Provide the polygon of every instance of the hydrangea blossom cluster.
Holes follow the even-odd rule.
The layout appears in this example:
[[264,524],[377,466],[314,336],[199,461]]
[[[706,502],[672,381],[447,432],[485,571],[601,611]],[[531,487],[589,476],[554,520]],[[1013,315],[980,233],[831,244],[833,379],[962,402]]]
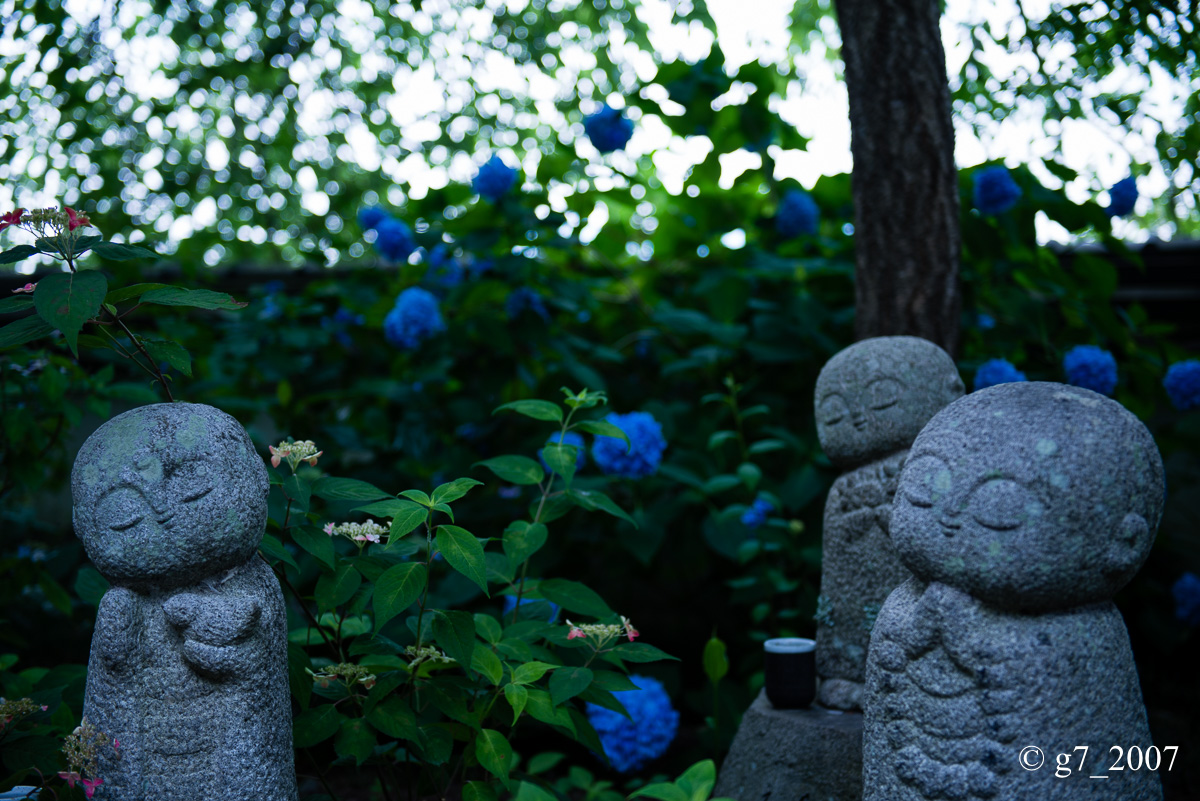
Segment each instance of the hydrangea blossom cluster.
[[415,349],[421,342],[446,329],[437,300],[429,291],[416,287],[410,287],[399,294],[394,307],[385,317],[383,326],[386,340],[393,345],[408,350]]
[[1006,167],[1001,166],[991,166],[976,171],[973,175],[973,203],[982,215],[989,216],[1001,214],[1013,208],[1023,193]]
[[271,465],[278,468],[281,463],[286,460],[294,473],[302,460],[312,466],[316,466],[319,457],[324,453],[310,440],[304,441],[282,441],[276,446],[269,446],[268,450],[271,454]]
[[527,287],[521,287],[512,291],[506,299],[505,306],[506,315],[510,319],[515,319],[526,311],[535,313],[545,321],[549,323],[550,315],[541,296],[535,291]]
[[365,523],[354,523],[350,522],[337,524],[329,523],[322,530],[329,536],[342,536],[358,544],[361,549],[364,544],[381,542],[381,538],[388,533],[388,529],[369,518]]
[[[552,623],[557,619],[560,609],[557,604],[543,599],[522,598],[519,605],[523,608],[522,616],[529,614],[535,617],[544,619]],[[504,608],[502,613],[506,616],[510,616],[517,607],[517,596],[507,595],[503,597]]]
[[1073,385],[1091,390],[1107,396],[1112,394],[1117,384],[1118,375],[1116,361],[1111,353],[1096,346],[1088,345],[1081,345],[1073,348],[1064,355],[1063,366],[1068,382]]
[[1200,360],[1187,360],[1171,364],[1164,378],[1163,384],[1173,405],[1180,411],[1185,411],[1200,408]]
[[420,664],[427,661],[436,664],[454,664],[456,660],[433,646],[419,646],[412,645],[404,647],[404,655],[409,658],[409,669],[415,668]]
[[322,688],[329,688],[333,681],[340,681],[348,686],[356,684],[363,684],[365,689],[370,690],[376,682],[377,677],[365,667],[351,663],[343,663],[324,667],[319,671],[315,672],[308,668],[305,669],[313,679],[315,684]]
[[425,278],[430,283],[444,287],[451,288],[462,283],[466,275],[466,269],[461,261],[453,256],[447,244],[443,243],[436,246],[429,252],[427,261],[429,266]]
[[741,518],[741,522],[746,526],[753,529],[759,527],[765,523],[770,513],[774,511],[775,507],[773,503],[761,495],[753,501],[751,506],[746,509]]
[[782,236],[789,239],[802,235],[813,235],[817,233],[820,214],[819,208],[810,194],[802,190],[792,189],[785,193],[779,204],[775,220],[776,231]]
[[585,118],[584,123],[585,133],[600,153],[609,153],[624,148],[633,135],[634,123],[620,111],[605,104],[600,111]]
[[633,627],[629,618],[621,616],[620,623],[603,624],[599,623],[589,624],[575,624],[568,619],[566,624],[569,628],[567,640],[582,639],[589,639],[588,643],[594,650],[598,651],[604,648],[620,636],[625,636],[631,642],[641,634]]
[[[573,446],[577,448],[576,460],[576,470],[580,470],[585,466],[587,459],[584,438],[576,432],[569,431],[564,435],[560,432],[556,432],[548,438],[547,444],[560,443]],[[546,470],[552,470],[546,462],[543,455],[545,449],[539,449],[538,454],[539,459]]]
[[1172,588],[1172,592],[1176,605],[1175,615],[1178,619],[1188,625],[1195,627],[1200,626],[1200,575],[1186,571],[1175,583]]
[[994,358],[983,363],[977,369],[974,379],[974,390],[977,391],[1000,384],[1027,381],[1026,376],[1007,360],[999,358]]
[[[64,741],[63,751],[70,770],[59,772],[58,776],[66,781],[72,789],[77,781],[83,786],[87,798],[92,798],[97,787],[103,784],[103,779],[95,775],[98,770],[97,765],[100,751],[110,743],[109,737],[89,723],[85,718]],[[111,742],[114,749],[119,751],[119,741],[114,739]]]
[[88,217],[69,207],[47,208],[27,211],[19,208],[0,216],[0,233],[10,227],[18,227],[28,232],[38,239],[43,240],[58,252],[53,255],[69,260],[76,255],[75,244],[83,232],[78,230],[92,225]]
[[375,246],[379,253],[391,261],[399,262],[407,260],[417,247],[412,231],[405,223],[396,219],[378,207],[369,207],[361,210],[358,215],[359,222],[364,230],[374,230],[376,234]]
[[39,704],[30,697],[13,700],[0,699],[0,733],[14,720],[25,717],[39,711],[48,711],[48,706]]
[[1119,181],[1109,189],[1110,202],[1106,211],[1111,216],[1124,216],[1133,212],[1138,196],[1136,181],[1133,175]]
[[660,423],[648,412],[635,411],[625,414],[610,413],[604,419],[622,430],[630,440],[628,450],[625,442],[615,437],[596,436],[592,450],[593,460],[604,474],[628,478],[644,478],[652,475],[657,471],[667,444]]
[[517,170],[505,164],[499,155],[493,155],[479,170],[472,182],[472,189],[481,196],[494,203],[510,191],[517,179]]
[[590,703],[586,706],[588,719],[597,732],[606,755],[615,770],[624,773],[638,769],[665,753],[677,734],[679,718],[662,683],[651,677],[634,674],[629,677],[639,690],[618,691],[617,696],[629,713],[631,720],[616,712]]

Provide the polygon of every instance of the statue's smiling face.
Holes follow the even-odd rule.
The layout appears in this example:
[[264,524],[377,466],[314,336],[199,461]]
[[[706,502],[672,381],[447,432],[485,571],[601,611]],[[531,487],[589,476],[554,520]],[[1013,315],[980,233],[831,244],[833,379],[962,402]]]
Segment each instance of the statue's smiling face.
[[73,475],[76,529],[96,567],[113,582],[132,586],[186,584],[241,563],[253,553],[261,536],[265,507],[265,472],[236,421],[182,414],[177,407],[162,405],[136,410],[132,419],[122,415],[100,429],[83,447]]
[[1145,558],[1161,508],[1162,468],[1152,439],[1135,417],[1107,398],[1055,384],[1024,383],[992,388],[963,398],[935,417],[918,436],[902,472],[891,516],[891,538],[903,561],[919,579],[940,581],[1000,607],[1040,612],[1109,598],[1130,577]]

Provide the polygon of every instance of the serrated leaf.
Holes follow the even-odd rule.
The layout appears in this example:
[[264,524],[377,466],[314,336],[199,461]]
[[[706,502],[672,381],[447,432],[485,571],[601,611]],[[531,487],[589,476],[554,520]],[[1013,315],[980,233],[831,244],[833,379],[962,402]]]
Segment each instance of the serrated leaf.
[[462,801],[498,801],[498,797],[494,788],[486,782],[482,781],[469,781],[463,786],[462,793]]
[[483,485],[483,482],[470,478],[458,478],[453,481],[445,483],[434,489],[431,499],[434,504],[443,504],[450,503],[463,497],[473,487]]
[[532,661],[517,666],[513,673],[513,683],[520,684],[529,684],[537,681],[547,672],[556,669],[557,666],[538,661]]
[[642,643],[622,643],[610,651],[622,660],[637,663],[641,663],[664,660],[680,661],[676,658],[653,646]]
[[390,534],[388,542],[389,546],[395,543],[425,522],[428,515],[427,509],[421,505],[408,500],[391,499],[357,507],[353,510],[375,516],[391,518]]
[[593,687],[613,692],[636,691],[642,689],[632,682],[626,674],[608,670],[593,670]]
[[183,346],[174,341],[149,339],[144,337],[139,339],[156,362],[164,361],[188,377],[192,376],[191,364],[192,360],[191,356]]
[[330,569],[335,568],[336,556],[331,536],[313,526],[290,527],[289,531],[293,540],[303,549],[315,557]]
[[500,641],[503,636],[500,624],[495,618],[490,615],[481,613],[474,614],[474,618],[477,634],[489,643],[494,645]]
[[291,555],[277,538],[269,534],[264,534],[259,546],[260,550],[267,556],[274,560],[283,562],[298,570],[298,566]]
[[339,713],[333,705],[328,704],[306,710],[296,715],[293,721],[293,738],[294,746],[298,748],[306,748],[311,747],[333,736],[338,730],[345,716]]
[[509,766],[512,753],[511,747],[507,740],[500,732],[490,729],[482,729],[476,741],[476,756],[481,766],[503,781],[507,782],[509,774]]
[[637,528],[637,523],[622,509],[604,493],[594,490],[586,490],[572,489],[565,493],[566,497],[575,504],[589,511],[599,510],[625,521]]
[[322,574],[318,580],[314,592],[314,597],[321,611],[331,610],[348,601],[358,589],[362,581],[362,577],[350,563],[342,563],[333,574],[328,572]]
[[545,473],[541,465],[532,459],[517,455],[506,455],[478,462],[474,465],[486,467],[503,480],[518,485],[537,485],[545,478]]
[[377,705],[367,714],[366,719],[371,725],[390,737],[417,742],[419,737],[415,714],[406,702],[398,696],[392,695]]
[[470,669],[476,642],[476,637],[474,619],[469,613],[458,610],[436,610],[432,627],[435,640],[445,653],[456,660],[464,669]]
[[582,583],[564,579],[547,579],[539,583],[538,590],[545,599],[557,604],[565,610],[598,618],[608,617],[614,614],[605,601],[593,590]]
[[353,757],[358,765],[363,764],[373,753],[376,743],[376,738],[369,728],[365,719],[347,719],[342,722],[334,742],[335,752],[341,757]]
[[365,481],[347,478],[324,476],[313,483],[311,493],[326,500],[373,500],[393,497]]
[[27,310],[33,306],[33,299],[31,294],[16,294],[9,297],[0,299],[0,314],[7,314]]
[[528,417],[539,420],[555,422],[561,422],[563,415],[561,407],[554,403],[542,400],[520,400],[501,405],[493,410],[493,414],[503,411],[513,411]]
[[25,244],[21,244],[0,253],[0,264],[12,264],[39,253],[40,251],[35,247]]
[[83,271],[72,273],[60,273],[47,276],[38,282],[34,294],[34,305],[40,317],[49,325],[60,330],[74,355],[78,356],[77,337],[84,324],[99,312],[107,289],[107,280],[102,273],[92,271]]
[[547,443],[542,450],[542,457],[550,469],[555,473],[563,477],[565,483],[569,487],[576,471],[577,465],[578,447],[569,444]]
[[525,521],[515,521],[506,528],[502,538],[502,548],[512,564],[519,566],[544,546],[548,537],[547,527],[539,523],[533,525]]
[[228,294],[208,290],[198,289],[194,290],[177,287],[168,287],[149,291],[141,295],[140,302],[162,305],[190,307],[209,310],[235,310],[245,307],[249,303],[236,301]]
[[35,314],[9,324],[0,329],[0,349],[14,347],[50,334],[56,329]]
[[605,420],[587,420],[578,423],[572,427],[599,436],[606,436],[616,438],[625,442],[629,447],[630,441],[626,433],[619,427]]
[[[157,254],[150,250],[134,245],[109,242],[95,242],[90,249],[99,256],[107,260],[122,261],[143,258],[157,258]],[[175,305],[191,305],[189,304],[171,304]]]
[[523,685],[510,683],[504,687],[504,691],[506,699],[514,711],[513,726],[515,726],[526,705],[528,698],[528,691]]
[[554,671],[549,680],[549,687],[552,703],[557,706],[581,693],[591,685],[593,675],[591,669],[580,667],[564,667]]
[[440,525],[437,529],[435,540],[438,549],[451,567],[475,583],[487,594],[486,568],[483,548],[473,534],[459,527],[451,525]]
[[503,679],[503,666],[498,656],[492,651],[490,647],[480,643],[476,643],[471,662],[471,668],[487,678],[493,686],[498,686]]
[[135,284],[108,292],[105,298],[105,304],[115,304],[139,297],[147,292],[158,289],[169,288],[168,285],[159,283],[143,283],[139,284]]
[[80,568],[74,586],[75,593],[83,601],[92,606],[98,607],[103,596],[112,585],[96,570],[88,565]]
[[375,591],[373,600],[376,632],[380,629],[391,619],[406,609],[418,599],[427,582],[427,571],[425,565],[416,562],[399,564],[385,571],[375,584]]

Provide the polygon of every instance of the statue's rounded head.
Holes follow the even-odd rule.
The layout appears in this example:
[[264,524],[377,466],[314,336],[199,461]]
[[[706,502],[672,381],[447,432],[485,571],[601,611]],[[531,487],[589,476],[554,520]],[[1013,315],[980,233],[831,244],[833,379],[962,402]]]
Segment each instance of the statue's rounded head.
[[815,415],[819,440],[826,454],[833,463],[842,467],[854,467],[909,447],[923,427],[938,411],[963,395],[964,386],[953,361],[945,351],[927,340],[905,335],[863,340],[841,351],[826,363],[818,377],[815,394]]
[[175,403],[150,405],[128,411],[105,423],[86,440],[77,456],[71,476],[74,527],[94,565],[114,584],[134,587],[181,587],[240,565],[255,553],[265,528],[269,487],[265,467],[242,426],[228,414],[207,405]]
[[1164,504],[1164,473],[1160,454],[1148,429],[1119,403],[1089,390],[1055,383],[1022,382],[998,385],[968,395],[937,414],[917,437],[901,474],[891,516],[891,538],[903,562],[919,578],[951,585],[998,608],[1039,613],[1108,599],[1131,579],[1148,555]]

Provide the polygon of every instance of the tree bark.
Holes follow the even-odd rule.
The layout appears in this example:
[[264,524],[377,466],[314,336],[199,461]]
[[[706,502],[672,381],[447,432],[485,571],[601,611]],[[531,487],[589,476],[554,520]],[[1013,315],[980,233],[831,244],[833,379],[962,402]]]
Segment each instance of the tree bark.
[[960,305],[958,270],[961,249],[958,194],[949,88],[939,25],[939,0],[834,0],[841,31],[851,125],[856,266],[856,338],[907,334],[928,339],[954,355],[957,347]]

